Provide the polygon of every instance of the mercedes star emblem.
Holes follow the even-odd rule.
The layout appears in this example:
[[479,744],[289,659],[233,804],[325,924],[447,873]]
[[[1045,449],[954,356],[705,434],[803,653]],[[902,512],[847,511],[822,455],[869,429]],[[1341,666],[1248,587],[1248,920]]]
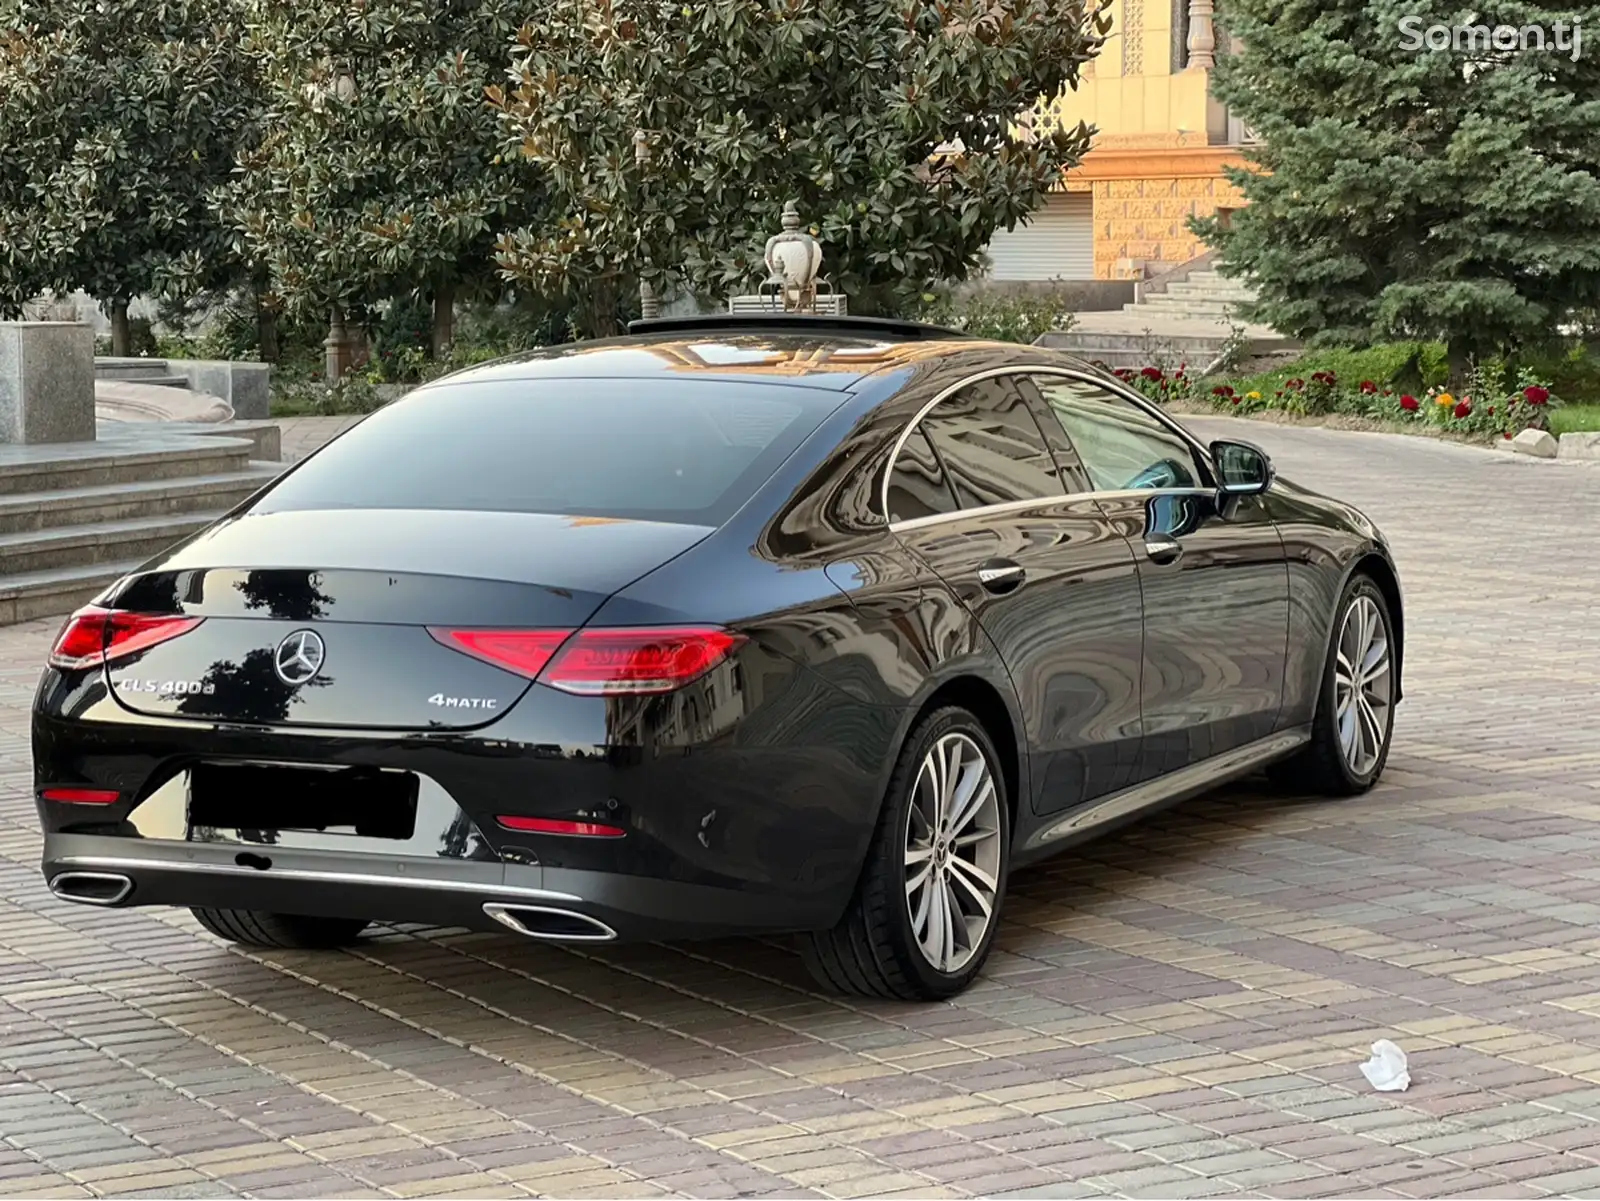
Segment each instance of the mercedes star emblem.
[[301,630],[290,634],[279,643],[274,654],[274,667],[279,678],[289,685],[300,685],[308,682],[318,675],[325,661],[325,646],[321,637],[312,630]]

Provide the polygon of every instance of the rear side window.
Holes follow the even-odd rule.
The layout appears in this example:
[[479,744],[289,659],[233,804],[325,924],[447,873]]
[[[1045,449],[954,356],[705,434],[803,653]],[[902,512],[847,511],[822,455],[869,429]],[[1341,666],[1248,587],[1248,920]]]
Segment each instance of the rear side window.
[[954,512],[956,505],[942,466],[922,429],[918,428],[910,433],[896,458],[888,489],[888,517],[891,522],[902,522]]
[[742,505],[843,399],[843,394],[816,389],[736,382],[648,379],[571,379],[446,383],[420,391],[372,415],[284,479],[254,508],[259,512],[322,509],[422,509],[521,512],[721,525]]

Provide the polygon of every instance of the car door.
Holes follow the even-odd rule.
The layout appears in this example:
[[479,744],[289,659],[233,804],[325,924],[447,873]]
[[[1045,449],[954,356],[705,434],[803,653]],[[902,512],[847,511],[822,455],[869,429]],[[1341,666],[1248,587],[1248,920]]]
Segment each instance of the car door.
[[1207,462],[1184,433],[1148,407],[1086,376],[1035,374],[1023,385],[1042,402],[1041,423],[1053,418],[1089,479],[1102,510],[1133,545],[1143,594],[1144,645],[1141,683],[1143,740],[1137,779],[1149,780],[1274,734],[1283,699],[1289,619],[1288,567],[1281,537],[1262,498],[1220,498]]
[[944,393],[908,430],[889,474],[889,514],[894,535],[944,582],[985,631],[1012,677],[1021,706],[1037,812],[1057,812],[1129,785],[1138,764],[1142,625],[1134,550],[1086,494],[1088,482],[1069,465],[1058,463],[1012,375],[991,373]]

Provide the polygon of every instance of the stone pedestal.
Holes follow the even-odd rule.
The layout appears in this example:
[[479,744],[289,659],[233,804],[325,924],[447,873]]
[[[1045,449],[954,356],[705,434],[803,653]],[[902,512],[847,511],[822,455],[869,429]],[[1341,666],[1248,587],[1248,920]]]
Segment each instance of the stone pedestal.
[[94,335],[89,325],[75,322],[0,322],[0,443],[37,444],[92,441],[96,438]]

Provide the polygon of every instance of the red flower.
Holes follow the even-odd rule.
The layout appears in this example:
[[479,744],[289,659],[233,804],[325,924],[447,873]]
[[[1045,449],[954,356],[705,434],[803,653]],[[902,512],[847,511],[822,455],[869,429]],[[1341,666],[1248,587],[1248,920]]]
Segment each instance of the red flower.
[[1495,413],[1496,409],[1492,406],[1487,409],[1487,414],[1491,416]]
[[1459,419],[1464,419],[1469,416],[1472,410],[1470,404],[1464,400],[1457,403],[1453,410],[1454,416]]
[[1535,384],[1524,389],[1523,396],[1532,405],[1542,405],[1548,402],[1550,394],[1546,388]]
[[1154,366],[1149,366],[1142,369],[1141,374],[1143,378],[1150,380],[1159,380],[1163,378],[1163,372]]
[[1234,390],[1231,386],[1225,385],[1220,385],[1212,389],[1212,395],[1220,397],[1232,397],[1234,394]]
[[1185,378],[1185,373],[1183,368],[1180,368],[1175,374],[1174,378],[1180,380]]
[[1360,391],[1364,394],[1372,394],[1377,392],[1377,387],[1375,383],[1369,380],[1365,380],[1360,383]]
[[1286,381],[1286,388],[1294,390],[1302,390],[1305,386],[1305,381],[1297,377]]
[[1237,395],[1232,395],[1230,399],[1233,405],[1238,405],[1243,402],[1244,397]]
[[1504,440],[1512,440],[1513,436],[1510,432],[1504,432],[1502,436]]
[[1406,411],[1416,411],[1419,407],[1419,403],[1414,396],[1407,394],[1401,397],[1399,402],[1402,409]]

